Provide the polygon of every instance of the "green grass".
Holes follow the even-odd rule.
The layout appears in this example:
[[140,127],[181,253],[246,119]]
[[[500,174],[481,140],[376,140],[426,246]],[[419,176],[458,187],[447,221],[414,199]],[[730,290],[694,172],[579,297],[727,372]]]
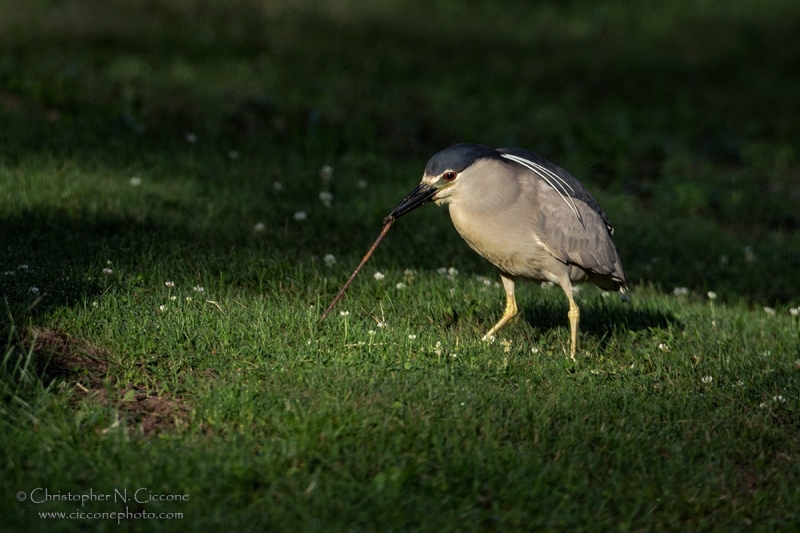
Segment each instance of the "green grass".
[[[14,531],[118,530],[116,519],[41,519],[39,512],[124,512],[125,502],[31,502],[31,490],[78,494],[124,491],[190,495],[188,501],[127,503],[129,512],[183,513],[180,519],[126,520],[136,530],[279,531],[655,530],[792,531],[800,527],[800,339],[800,320],[789,312],[800,305],[800,126],[800,42],[796,38],[797,2],[730,2],[725,8],[693,2],[455,2],[219,2],[157,0],[146,4],[74,1],[0,2],[0,329],[8,337],[0,352],[0,529]],[[458,237],[444,209],[428,206],[398,222],[325,324],[317,319],[377,234],[383,218],[419,180],[428,156],[461,140],[531,148],[571,171],[591,190],[616,226],[615,240],[632,284],[630,304],[586,285],[580,289],[581,347],[576,363],[568,360],[567,304],[560,289],[522,283],[517,292],[523,313],[491,345],[479,341],[503,311],[498,275]],[[325,163],[334,168],[332,181],[319,176]],[[322,191],[334,194],[330,209],[318,197]]]

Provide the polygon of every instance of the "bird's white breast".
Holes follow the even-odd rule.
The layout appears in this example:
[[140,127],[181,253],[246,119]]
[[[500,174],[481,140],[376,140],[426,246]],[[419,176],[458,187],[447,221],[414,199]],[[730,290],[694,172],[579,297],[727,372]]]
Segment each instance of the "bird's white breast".
[[470,247],[497,267],[508,274],[533,279],[548,280],[552,277],[542,270],[548,256],[541,241],[536,234],[535,227],[530,218],[519,220],[509,219],[508,213],[499,212],[488,216],[478,216],[456,203],[451,203],[449,207],[451,219],[457,231]]

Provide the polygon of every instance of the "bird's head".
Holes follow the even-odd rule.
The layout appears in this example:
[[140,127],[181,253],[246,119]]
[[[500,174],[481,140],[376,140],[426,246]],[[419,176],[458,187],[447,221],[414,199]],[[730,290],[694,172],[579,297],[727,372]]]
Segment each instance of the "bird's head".
[[449,203],[460,187],[465,187],[472,177],[470,171],[474,164],[479,160],[500,158],[498,152],[494,149],[483,145],[463,143],[454,145],[437,153],[428,161],[421,183],[402,201],[395,208],[385,220],[395,219],[433,200],[438,204]]

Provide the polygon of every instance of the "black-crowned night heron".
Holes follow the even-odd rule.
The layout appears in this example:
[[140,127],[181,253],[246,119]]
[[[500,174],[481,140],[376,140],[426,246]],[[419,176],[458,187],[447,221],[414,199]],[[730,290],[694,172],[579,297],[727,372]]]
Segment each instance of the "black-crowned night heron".
[[427,164],[422,181],[392,212],[387,219],[395,219],[432,200],[438,205],[447,204],[454,226],[470,247],[498,268],[506,293],[506,306],[502,317],[483,337],[488,341],[518,313],[513,286],[518,279],[552,282],[561,286],[569,302],[570,356],[575,356],[580,312],[573,298],[573,283],[591,282],[603,289],[624,291],[628,280],[611,237],[613,228],[607,215],[585,188],[569,173],[534,153],[518,148],[493,148],[476,144],[458,144],[436,153]]

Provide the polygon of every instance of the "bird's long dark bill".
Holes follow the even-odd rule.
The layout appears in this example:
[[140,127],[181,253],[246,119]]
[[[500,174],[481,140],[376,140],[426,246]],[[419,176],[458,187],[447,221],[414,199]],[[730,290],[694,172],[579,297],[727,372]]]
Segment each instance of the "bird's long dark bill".
[[399,203],[385,220],[392,219],[396,219],[413,210],[431,201],[438,190],[430,185],[422,183],[417,187],[403,200]]

